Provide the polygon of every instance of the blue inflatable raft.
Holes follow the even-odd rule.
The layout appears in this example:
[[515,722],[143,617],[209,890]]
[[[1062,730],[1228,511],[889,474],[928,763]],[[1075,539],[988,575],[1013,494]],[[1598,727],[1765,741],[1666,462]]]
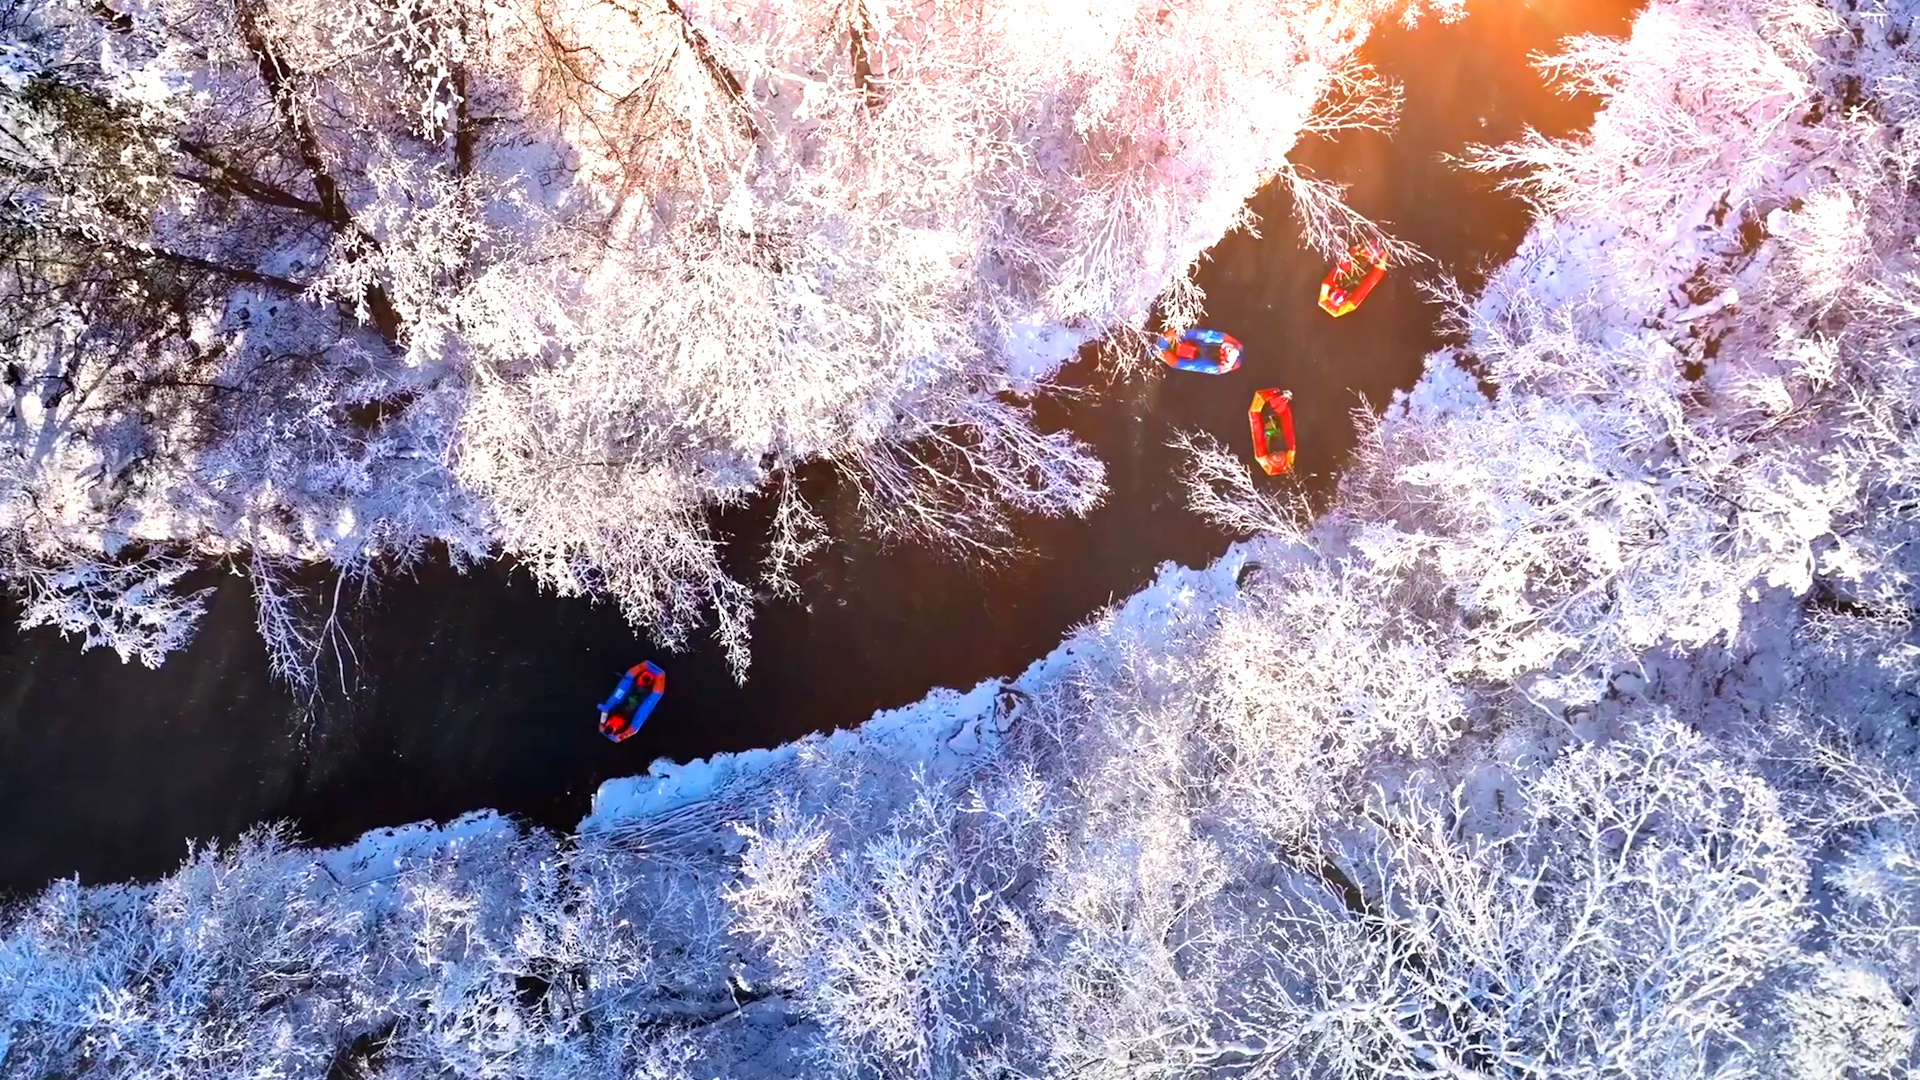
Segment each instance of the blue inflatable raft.
[[1189,329],[1176,335],[1160,334],[1156,340],[1156,350],[1163,362],[1177,369],[1208,374],[1225,374],[1238,368],[1243,352],[1242,344],[1231,336],[1215,330]]
[[629,669],[608,699],[599,706],[601,734],[613,741],[622,742],[637,732],[663,696],[665,685],[664,671],[648,660]]

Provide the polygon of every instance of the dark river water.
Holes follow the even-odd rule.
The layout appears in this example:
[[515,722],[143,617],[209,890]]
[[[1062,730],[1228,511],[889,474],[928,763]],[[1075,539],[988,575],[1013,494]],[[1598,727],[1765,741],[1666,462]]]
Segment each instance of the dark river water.
[[[1284,196],[1270,190],[1254,198],[1265,236],[1223,238],[1199,275],[1209,298],[1206,324],[1235,334],[1247,347],[1242,370],[1220,378],[1181,373],[1131,380],[1044,410],[1096,445],[1109,466],[1110,500],[1086,520],[1024,522],[1027,556],[990,568],[967,566],[935,551],[878,548],[860,536],[846,498],[822,499],[839,540],[802,572],[800,601],[762,606],[755,624],[754,665],[745,686],[735,684],[715,649],[668,655],[635,635],[611,606],[547,596],[503,565],[461,576],[437,565],[380,586],[352,614],[358,660],[348,696],[335,690],[312,717],[269,678],[244,581],[227,577],[193,646],[153,672],[43,631],[18,633],[12,609],[0,613],[0,890],[19,892],[74,873],[86,883],[161,875],[178,863],[190,838],[227,839],[259,821],[289,819],[313,842],[342,843],[369,828],[493,807],[565,830],[578,821],[602,779],[642,772],[655,757],[683,759],[776,744],[917,700],[933,688],[1016,674],[1099,608],[1142,587],[1163,560],[1198,566],[1220,555],[1230,541],[1186,512],[1178,492],[1179,459],[1165,444],[1175,429],[1206,430],[1246,454],[1245,405],[1257,386],[1292,388],[1303,475],[1323,491],[1353,443],[1352,408],[1379,405],[1418,376],[1422,357],[1436,346],[1434,315],[1409,273],[1391,273],[1358,313],[1336,322],[1314,305],[1325,263],[1296,244]],[[1467,282],[1510,255],[1529,223],[1522,204],[1440,160],[1470,143],[1509,140],[1526,125],[1557,134],[1585,127],[1596,103],[1555,96],[1526,62],[1568,33],[1624,33],[1634,4],[1621,0],[1490,0],[1461,24],[1381,31],[1367,48],[1372,61],[1406,85],[1408,106],[1395,136],[1355,133],[1298,148],[1294,158],[1351,185],[1354,205],[1418,244]],[[650,656],[669,671],[669,693],[637,737],[616,746],[597,734],[594,707],[626,667]],[[750,531],[751,511],[727,523]]]

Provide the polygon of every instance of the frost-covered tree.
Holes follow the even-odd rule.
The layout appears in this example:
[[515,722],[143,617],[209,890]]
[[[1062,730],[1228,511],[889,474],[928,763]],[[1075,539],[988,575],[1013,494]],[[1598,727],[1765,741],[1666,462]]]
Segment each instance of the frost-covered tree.
[[[1515,262],[1453,308],[1462,338],[1385,417],[1363,419],[1363,445],[1332,510],[1315,520],[1217,449],[1194,444],[1196,505],[1252,539],[1207,570],[1174,569],[1010,686],[935,696],[918,714],[636,784],[656,808],[627,819],[610,805],[565,839],[484,817],[369,836],[341,852],[300,852],[272,834],[201,852],[159,885],[51,889],[0,914],[0,1076],[166,1075],[1072,1077],[1905,1077],[1920,1066],[1920,797],[1915,797],[1914,426],[1909,16],[1798,0],[1656,0],[1626,43],[1577,41],[1562,66],[1596,80],[1610,100],[1589,140],[1496,152],[1495,163],[1532,162],[1543,217]],[[684,194],[707,178],[726,213],[687,297],[735,295],[741,321],[778,270],[730,262],[775,218],[822,242],[769,173],[698,172],[816,105],[877,129],[924,42],[870,1],[757,38],[684,7],[668,10],[685,98],[703,102],[688,158],[621,157],[669,119],[638,96],[577,164]],[[464,344],[408,361],[470,375],[448,469],[490,469],[528,505],[585,481],[517,478],[506,463],[652,437],[571,379],[582,362],[622,389],[616,312],[678,301],[639,261],[602,285],[527,321],[574,345]],[[609,39],[566,37],[567,11],[545,7],[553,33],[529,44],[559,125],[580,124],[625,65]],[[998,468],[991,438],[944,414],[924,413],[928,447],[832,453],[882,500],[948,453]],[[599,565],[558,522],[502,517],[585,589]],[[768,82],[802,40],[845,87],[838,106]],[[697,230],[658,197],[630,204],[631,228],[696,248]],[[562,295],[579,253],[554,247],[512,296]],[[539,229],[607,213],[552,198],[513,243],[558,243]],[[938,488],[908,512],[936,531],[968,511]],[[674,362],[750,372],[753,362],[674,340]],[[373,275],[333,287],[333,301],[373,318]],[[467,443],[482,410],[521,443]],[[957,8],[937,13],[980,33],[1017,23]],[[1064,499],[1076,482],[1022,476],[1033,499]],[[822,273],[832,260],[798,242],[778,255]],[[808,508],[786,502],[796,552],[808,543]],[[141,600],[113,610],[133,627],[156,618]],[[1668,134],[1717,159],[1664,154]]]
[[[378,87],[409,60],[404,47],[372,49],[345,31],[335,42],[341,60],[297,57],[293,31],[263,6],[156,5],[123,12],[109,5],[10,4],[3,15],[10,67],[0,109],[6,167],[6,399],[0,472],[0,544],[9,578],[28,589],[30,619],[78,630],[152,664],[187,637],[198,604],[163,599],[182,556],[250,555],[258,580],[275,578],[277,563],[323,559],[353,573],[379,557],[412,558],[432,539],[472,556],[486,552],[485,514],[433,467],[444,455],[449,390],[439,366],[412,357],[405,281],[342,273],[381,247],[360,204],[365,163],[346,151],[383,114]],[[313,657],[293,655],[300,635],[268,634],[284,672],[310,672]],[[305,69],[333,68],[324,86]],[[350,26],[361,12],[333,13]]]
[[1459,793],[1450,801],[1414,794],[1371,809],[1368,825],[1332,861],[1353,884],[1351,896],[1323,886],[1263,907],[1254,924],[1261,943],[1255,977],[1242,983],[1219,1022],[1233,1035],[1213,1053],[1281,1073],[1374,1078],[1427,1071],[1558,1076],[1746,1075],[1747,998],[1798,957],[1797,943],[1806,920],[1807,862],[1775,795],[1758,776],[1729,768],[1704,741],[1667,720],[1652,720],[1607,746],[1578,748],[1518,787],[1510,822],[1474,822]]
[[[1467,647],[1455,660],[1494,681],[1550,668],[1584,682],[1562,684],[1564,695],[1594,694],[1592,678],[1653,648],[1735,643],[1753,604],[1772,589],[1904,620],[1912,607],[1916,370],[1911,348],[1914,205],[1906,191],[1915,165],[1900,75],[1913,61],[1886,21],[1809,1],[1702,2],[1653,5],[1628,41],[1581,39],[1545,67],[1608,99],[1590,134],[1556,142],[1536,137],[1478,156],[1483,167],[1529,169],[1517,181],[1547,216],[1478,299],[1451,298],[1466,344],[1432,359],[1423,386],[1380,420],[1365,419],[1358,466],[1342,480],[1350,549],[1386,573],[1412,573],[1464,615]],[[1871,110],[1848,100],[1877,86]]]
[[145,889],[87,890],[63,883],[9,913],[0,963],[0,1075],[320,1077],[370,1067],[380,1075],[496,1077],[683,1076],[701,1054],[696,1026],[738,1009],[706,944],[720,940],[713,927],[699,924],[718,896],[693,867],[653,868],[601,845],[562,846],[545,834],[526,835],[500,819],[470,819],[437,836],[414,828],[371,838],[357,849],[319,860],[272,832],[251,835],[228,851],[201,850],[164,883]]
[[[1008,545],[1007,512],[1083,513],[1103,496],[1104,469],[1069,433],[1040,431],[1023,403],[1080,344],[1138,316],[1171,285],[1177,309],[1192,307],[1187,271],[1304,131],[1384,124],[1393,95],[1352,56],[1370,20],[1405,7],[1290,0],[1006,5],[726,1],[639,7],[611,0],[159,1],[139,4],[15,3],[5,8],[4,169],[10,339],[0,535],[8,577],[29,590],[38,617],[153,661],[184,639],[197,607],[160,601],[168,559],[231,558],[252,574],[278,671],[302,681],[329,635],[326,597],[290,597],[302,564],[360,576],[441,546],[457,561],[508,554],[561,593],[605,595],[670,644],[711,620],[738,667],[746,662],[749,568],[724,566],[707,511],[777,484],[781,508],[765,573],[774,588],[823,537],[790,476],[806,460],[837,462],[880,534],[990,555]],[[131,619],[101,582],[147,582]]]

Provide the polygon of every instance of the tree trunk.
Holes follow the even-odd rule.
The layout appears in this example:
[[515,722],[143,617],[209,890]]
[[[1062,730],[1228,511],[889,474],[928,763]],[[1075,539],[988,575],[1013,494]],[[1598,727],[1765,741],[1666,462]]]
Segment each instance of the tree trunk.
[[[261,80],[272,98],[284,133],[289,136],[310,178],[322,216],[338,234],[351,236],[366,245],[378,247],[376,239],[359,227],[327,163],[319,135],[300,107],[293,84],[293,74],[283,63],[261,24],[260,0],[236,0],[236,17],[243,41],[255,58]],[[363,297],[374,326],[390,348],[398,349],[401,342],[403,324],[382,285],[368,284]]]
[[666,0],[668,9],[681,20],[683,40],[691,47],[702,66],[733,102],[742,133],[751,141],[759,142],[759,131],[750,113],[744,89],[736,77],[714,56],[706,37],[676,0]]
[[292,210],[332,223],[327,211],[320,203],[300,197],[259,179],[225,161],[212,148],[190,140],[182,139],[176,144],[189,156],[206,166],[209,172],[204,175],[175,172],[176,176],[210,189],[241,196],[266,205]]
[[[470,80],[468,66],[462,62],[453,64],[451,75],[451,87],[454,98],[455,127],[453,143],[454,177],[463,184],[460,195],[463,202],[471,197],[464,183],[473,175],[477,152],[477,123],[472,113],[469,95]],[[459,262],[454,272],[454,280],[464,286],[471,278],[472,241],[470,237],[461,244]],[[462,35],[467,33],[467,26],[463,16],[460,27]]]
[[870,24],[863,0],[854,0],[849,32],[849,51],[856,89],[861,93],[866,110],[871,114],[879,104],[879,90],[873,79],[870,54],[867,43],[867,36]]

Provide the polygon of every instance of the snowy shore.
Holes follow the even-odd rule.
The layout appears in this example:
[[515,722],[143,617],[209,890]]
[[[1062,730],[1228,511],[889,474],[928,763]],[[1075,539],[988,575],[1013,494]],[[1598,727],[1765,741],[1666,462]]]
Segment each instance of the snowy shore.
[[1109,659],[1102,641],[1116,634],[1147,641],[1163,638],[1173,626],[1202,619],[1236,591],[1236,577],[1262,544],[1256,541],[1237,545],[1218,561],[1200,570],[1163,563],[1156,581],[1093,620],[1014,678],[986,680],[967,691],[938,688],[917,704],[879,712],[863,723],[778,746],[681,763],[656,761],[644,775],[606,780],[595,794],[592,811],[578,826],[582,834],[627,828],[659,815],[679,813],[694,805],[726,805],[736,816],[777,790],[792,790],[807,770],[819,769],[832,776],[865,773],[903,780],[917,770],[934,783],[962,774],[994,750],[1034,697],[1054,692],[1064,680],[1102,677]]

